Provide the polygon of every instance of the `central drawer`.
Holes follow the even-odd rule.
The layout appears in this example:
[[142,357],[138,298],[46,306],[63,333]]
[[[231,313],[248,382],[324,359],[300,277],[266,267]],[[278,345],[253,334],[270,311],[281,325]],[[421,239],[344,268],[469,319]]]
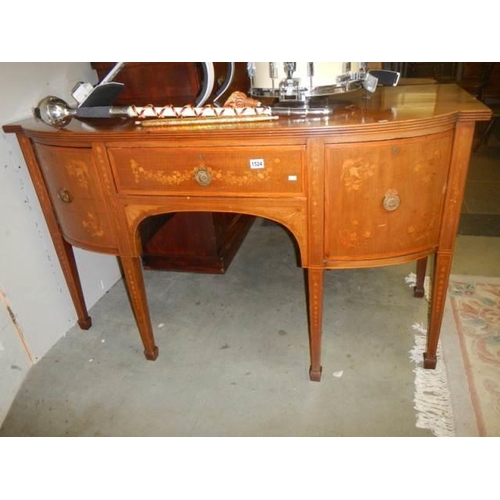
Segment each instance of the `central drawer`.
[[161,194],[226,195],[243,194],[263,196],[300,195],[304,193],[305,187],[304,182],[305,146],[259,146],[253,147],[175,148],[162,148],[112,147],[107,149],[118,192],[126,194]]

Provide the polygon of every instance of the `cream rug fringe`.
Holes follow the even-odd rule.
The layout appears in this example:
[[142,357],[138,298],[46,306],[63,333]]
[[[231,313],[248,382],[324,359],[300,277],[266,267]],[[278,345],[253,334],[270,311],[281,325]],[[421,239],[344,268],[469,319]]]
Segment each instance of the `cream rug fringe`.
[[[410,351],[410,359],[416,365],[413,371],[415,375],[414,383],[415,387],[414,406],[417,413],[416,422],[416,427],[430,430],[436,437],[448,437],[455,436],[455,428],[447,375],[445,366],[442,359],[441,341],[437,349],[438,361],[436,368],[432,370],[423,368],[423,354],[426,348],[426,329],[421,323],[416,323],[411,326],[415,332],[415,345]],[[404,280],[412,288],[416,283],[416,276],[413,272]],[[427,276],[425,281],[426,299],[429,300],[429,291],[430,283]]]

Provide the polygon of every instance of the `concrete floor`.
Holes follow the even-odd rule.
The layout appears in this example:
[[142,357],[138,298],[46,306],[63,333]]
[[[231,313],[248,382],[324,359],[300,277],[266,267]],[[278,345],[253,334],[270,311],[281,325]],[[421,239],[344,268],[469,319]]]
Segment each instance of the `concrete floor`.
[[[94,325],[88,332],[73,328],[29,373],[1,429],[0,436],[431,436],[430,432],[415,427],[413,364],[408,357],[414,342],[413,323],[426,322],[427,306],[423,299],[415,299],[404,279],[415,267],[411,264],[376,269],[328,271],[325,280],[323,349],[323,379],[319,384],[308,381],[309,354],[303,269],[297,267],[293,244],[283,228],[257,220],[225,276],[150,271],[145,273],[153,324],[160,357],[154,362],[146,361],[122,282],[118,283],[90,312]],[[458,236],[452,274],[500,276],[500,237]],[[477,189],[469,196],[482,196]]]

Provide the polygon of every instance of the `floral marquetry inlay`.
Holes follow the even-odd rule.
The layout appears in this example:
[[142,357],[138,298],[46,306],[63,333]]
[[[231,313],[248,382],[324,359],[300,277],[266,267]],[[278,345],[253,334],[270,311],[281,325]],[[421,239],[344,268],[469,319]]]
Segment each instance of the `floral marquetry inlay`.
[[413,169],[414,173],[426,184],[432,183],[435,179],[437,175],[437,169],[439,169],[443,162],[443,156],[440,150],[433,150],[425,159],[421,159],[414,164]]
[[77,160],[70,160],[65,166],[66,173],[71,177],[75,178],[79,186],[87,190],[89,186],[89,173],[87,164],[83,161]]
[[345,187],[348,191],[355,190],[359,190],[363,185],[366,180],[374,176],[375,169],[375,165],[368,162],[360,158],[361,159],[348,159],[343,162],[342,167],[342,179]]
[[[178,186],[187,182],[195,180],[196,173],[199,169],[198,166],[188,169],[182,171],[178,170],[153,170],[147,169],[140,165],[135,159],[130,159],[130,165],[134,178],[135,184],[140,184],[145,180],[165,187],[174,186]],[[269,166],[264,169],[244,171],[240,173],[233,170],[225,170],[213,168],[204,164],[203,168],[210,174],[212,181],[216,181],[229,186],[241,187],[270,180],[273,169]]]
[[95,214],[91,212],[87,212],[86,218],[82,220],[82,225],[85,230],[90,236],[97,237],[103,237],[105,233],[102,227],[99,217]]
[[209,172],[211,172],[214,180],[218,180],[232,186],[242,186],[254,183],[255,181],[260,182],[269,180],[271,177],[272,169],[268,168],[258,171],[248,171],[238,175],[232,171],[227,171],[215,170],[208,168]]
[[175,170],[170,172],[166,172],[162,170],[158,170],[154,171],[146,170],[135,160],[131,158],[130,163],[131,169],[134,176],[135,183],[138,184],[144,179],[164,185],[179,185],[187,181],[193,177],[195,169],[182,172]]
[[326,222],[326,255],[329,260],[344,259],[356,255],[360,258],[381,258],[419,252],[433,247],[438,243],[442,210],[446,194],[452,137],[448,132],[420,138],[400,139],[379,143],[374,142],[358,145],[354,148],[348,145],[336,145],[329,148],[328,164],[325,177],[327,181],[325,218]]
[[344,228],[340,230],[340,245],[345,248],[361,248],[365,247],[367,243],[371,240],[372,234],[370,230],[363,228],[360,224],[358,220],[355,219],[350,221],[350,226]]
[[413,242],[425,241],[430,239],[436,230],[437,218],[436,214],[425,213],[421,213],[416,216],[413,220],[412,224],[408,225],[407,233],[410,238]]

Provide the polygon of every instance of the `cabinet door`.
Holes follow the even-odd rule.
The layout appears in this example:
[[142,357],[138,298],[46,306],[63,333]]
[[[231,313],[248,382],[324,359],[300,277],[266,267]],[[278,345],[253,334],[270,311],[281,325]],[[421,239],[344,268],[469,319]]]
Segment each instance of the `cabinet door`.
[[92,150],[85,148],[69,148],[35,144],[35,151],[62,231],[68,241],[78,246],[107,252],[115,249],[117,245],[106,210],[104,198],[102,194],[97,171],[94,161]]
[[433,248],[438,241],[452,145],[452,131],[415,138],[371,142],[360,144],[327,146],[326,154],[325,195],[326,200],[325,223],[325,259],[331,261],[365,260],[397,257]]

